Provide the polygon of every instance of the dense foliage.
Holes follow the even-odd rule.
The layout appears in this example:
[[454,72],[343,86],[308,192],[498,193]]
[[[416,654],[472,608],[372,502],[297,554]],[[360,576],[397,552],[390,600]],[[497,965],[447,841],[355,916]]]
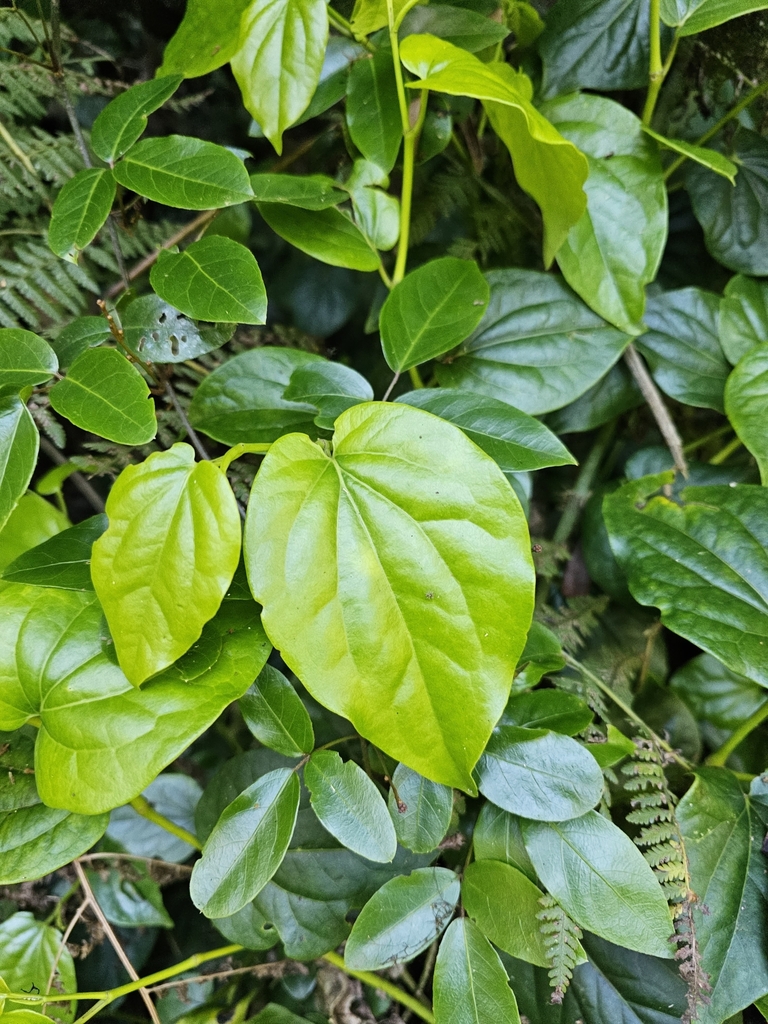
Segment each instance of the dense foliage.
[[744,1024],[768,1018],[768,773],[768,215],[768,4],[752,0],[355,0],[187,0],[186,10],[137,0],[133,6],[12,0],[0,17],[0,1023],[155,1020],[156,1024],[430,1022],[434,1024]]

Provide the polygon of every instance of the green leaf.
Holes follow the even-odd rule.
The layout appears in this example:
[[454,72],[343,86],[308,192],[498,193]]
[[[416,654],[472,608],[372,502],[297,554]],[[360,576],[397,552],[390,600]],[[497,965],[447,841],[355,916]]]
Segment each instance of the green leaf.
[[427,6],[417,6],[408,12],[402,26],[402,35],[415,34],[430,34],[446,40],[458,47],[471,52],[478,52],[501,43],[509,34],[508,24],[502,24],[469,8],[464,8],[438,3],[431,3]]
[[354,370],[340,363],[321,361],[314,361],[297,367],[291,375],[289,383],[282,394],[287,401],[305,403],[315,406],[318,411],[314,421],[320,427],[332,430],[337,417],[348,408],[361,402],[373,400],[373,391],[367,380]]
[[501,949],[512,955],[541,966],[549,966],[547,948],[536,917],[541,910],[540,898],[545,894],[526,875],[509,864],[491,860],[479,860],[467,866],[462,884],[462,901],[467,913],[485,935]]
[[643,130],[662,146],[684,156],[726,178],[734,185],[738,166],[718,151],[709,148],[693,145],[680,139],[670,139],[656,132],[647,125],[643,125]]
[[557,690],[538,690],[511,696],[501,720],[501,724],[534,729],[547,729],[570,736],[580,732],[589,726],[593,719],[593,713],[585,701],[573,694]]
[[90,870],[86,872],[97,902],[109,922],[121,928],[152,927],[173,928],[175,924],[164,907],[159,885],[148,876],[146,866],[139,863],[131,867],[138,877],[126,878],[117,868],[109,868],[106,872]]
[[224,918],[214,919],[212,923],[219,932],[232,943],[236,943],[250,949],[266,950],[274,947],[280,940],[275,928],[257,908],[255,902],[251,902],[235,914]]
[[476,775],[480,791],[497,806],[516,814],[537,820],[558,821],[577,817],[596,805],[601,798],[603,787],[602,772],[590,753],[572,738],[546,729],[501,725],[495,729],[477,766]]
[[392,54],[388,47],[379,46],[372,55],[366,55],[352,65],[348,79],[346,99],[346,114],[347,124],[352,141],[366,159],[376,164],[387,174],[391,171],[397,158],[403,133]]
[[[0,815],[0,884],[13,885],[38,879],[69,863],[92,847],[104,834],[108,821],[107,814],[91,815],[72,814],[65,810],[51,808],[40,803],[30,806],[22,807]],[[20,788],[18,779],[15,788]]]
[[36,465],[39,446],[39,434],[29,411],[19,397],[12,396],[0,396],[0,529],[4,526],[29,484]]
[[356,224],[368,240],[372,247],[385,251],[391,250],[398,241],[400,230],[400,204],[398,199],[374,185],[388,185],[388,179],[377,164],[362,159],[355,161],[352,173],[345,185],[349,189]]
[[585,816],[558,823],[527,821],[522,825],[526,849],[543,884],[573,920],[585,929],[629,949],[657,957],[670,958],[673,954],[669,939],[673,932],[672,920],[663,891],[640,851],[622,831],[595,811],[589,811]]
[[568,283],[596,312],[628,334],[641,334],[646,285],[655,279],[667,237],[667,195],[656,144],[643,132],[640,120],[626,108],[604,97],[585,94],[560,98],[542,105],[542,113],[588,157],[589,175],[584,186],[587,196],[587,209],[557,254],[558,264]]
[[117,96],[99,113],[91,128],[91,146],[98,157],[108,163],[112,163],[126,152],[140,137],[146,128],[148,115],[160,108],[173,94],[182,82],[184,76],[177,74],[138,83]]
[[565,666],[561,644],[557,636],[539,622],[533,621],[531,625],[524,649],[520,657],[518,668],[512,692],[518,692],[536,685],[546,674],[558,671]]
[[699,33],[737,17],[768,7],[768,3],[760,0],[661,0],[661,15],[664,22],[677,28],[677,35],[684,37]]
[[18,392],[24,387],[43,383],[48,380],[58,368],[58,360],[50,345],[41,338],[29,331],[16,328],[0,328],[0,392]]
[[202,76],[222,66],[230,60],[238,48],[241,17],[250,0],[187,0],[186,10],[182,22],[165,49],[163,63],[157,74],[162,76],[180,74],[187,78]]
[[149,294],[130,302],[121,315],[125,345],[143,361],[154,363],[176,363],[195,358],[224,345],[232,336],[234,324],[215,324],[207,326],[198,325],[156,295]]
[[674,480],[671,472],[634,480],[604,499],[604,515],[614,553],[627,574],[632,595],[642,604],[659,607],[663,624],[716,657],[733,670],[768,688],[768,667],[765,656],[768,631],[768,491],[753,485],[687,487],[674,501],[655,492]]
[[746,353],[756,346],[768,343],[768,281],[760,281],[736,274],[727,284],[721,301],[720,312],[720,339],[723,350],[731,363],[735,366]]
[[228,149],[200,139],[176,135],[145,139],[134,146],[114,168],[114,177],[122,185],[143,196],[168,206],[190,210],[207,210],[234,205],[251,200],[253,195],[247,173],[242,161]]
[[768,141],[757,133],[740,126],[727,147],[728,155],[739,167],[735,186],[697,164],[689,165],[685,179],[693,210],[704,232],[707,249],[721,263],[732,270],[746,274],[768,275]]
[[348,199],[348,194],[332,178],[319,174],[303,176],[273,173],[261,173],[251,175],[250,180],[256,202],[271,204],[283,204],[307,210],[314,211],[336,206]]
[[107,515],[99,514],[60,532],[20,555],[3,570],[2,579],[8,582],[68,590],[87,591],[93,589],[90,572],[91,553],[92,545],[107,528]]
[[615,364],[601,379],[574,402],[547,418],[547,426],[558,435],[574,432],[586,432],[617,418],[626,412],[643,404],[644,398],[624,361]]
[[456,873],[445,868],[432,867],[414,870],[409,876],[401,875],[384,884],[364,906],[353,927],[345,949],[345,963],[349,968],[357,970],[379,970],[412,960],[440,935],[451,919],[460,894],[460,883]]
[[239,911],[257,895],[275,873],[286,852],[295,826],[299,803],[300,787],[298,777],[292,769],[282,768],[266,774],[237,797],[224,811],[204,846],[202,857],[195,865],[190,884],[190,895],[195,905],[209,918],[226,917]]
[[[129,804],[112,811],[106,836],[129,853],[144,857],[152,857],[175,863],[186,861],[195,851],[192,845],[141,815]],[[202,794],[199,784],[189,776],[176,772],[163,772],[146,787],[141,794],[158,813],[196,835],[195,813]]]
[[[355,0],[351,18],[352,30],[358,35],[368,35],[387,25],[388,20],[387,7],[387,0]],[[393,12],[396,19],[400,14],[408,0],[393,0]]]
[[499,808],[490,802],[485,802],[482,807],[473,832],[473,848],[476,861],[499,861],[512,866],[522,873],[532,882],[536,882],[536,873],[525,849],[522,831],[522,819]]
[[23,495],[0,531],[0,571],[4,569],[23,553],[55,535],[69,526],[69,519],[60,510],[33,492],[28,492]]
[[440,1024],[485,1024],[490,1021],[502,1021],[506,1024],[521,1024],[514,993],[509,986],[506,972],[493,947],[470,920],[462,918],[452,922],[441,942],[435,966],[433,989],[435,1015]]
[[528,414],[538,415],[567,405],[596,383],[617,360],[630,339],[596,315],[557,276],[525,270],[495,270],[486,275],[491,291],[487,311],[477,330],[446,363],[437,365],[436,372],[440,384],[487,395],[516,406]]
[[465,95],[482,100],[494,129],[510,151],[518,183],[540,206],[544,223],[544,262],[548,267],[571,229],[583,215],[586,203],[583,188],[588,173],[585,158],[531,103],[532,85],[528,77],[503,63],[485,64],[473,55],[433,36],[419,35],[404,38],[400,51],[402,61],[420,80],[408,84],[410,88],[428,89],[451,95]]
[[725,389],[725,409],[731,423],[740,439],[756,459],[763,484],[768,485],[768,344],[764,344],[749,351],[739,362],[728,378]]
[[302,210],[275,203],[258,203],[258,209],[267,224],[281,237],[308,255],[327,264],[363,271],[376,271],[381,263],[379,257],[359,229],[346,214],[334,208],[315,210]]
[[304,781],[311,794],[312,807],[323,826],[347,848],[370,860],[383,863],[391,863],[397,848],[397,837],[384,800],[373,782],[353,760],[343,763],[338,753],[330,750],[322,750],[313,754],[304,769]]
[[14,732],[0,734],[0,814],[38,805],[40,802],[34,778],[34,738],[22,730]]
[[155,409],[147,384],[137,369],[117,349],[95,348],[87,350],[75,360],[64,379],[56,383],[50,392],[50,404],[56,411],[82,429],[121,444],[130,445],[142,445],[153,439],[157,432]]
[[[73,958],[66,945],[62,948],[62,935],[59,930],[35,919],[32,913],[24,911],[12,914],[0,926],[0,976],[12,992],[30,992],[36,989],[42,993],[71,993],[77,991]],[[59,1004],[47,1004],[61,1021],[68,1022],[74,1018],[74,1004],[63,1002]],[[4,1012],[23,1010],[22,1004],[3,1001]],[[55,965],[53,984],[48,989],[48,980]]]
[[[530,619],[533,584],[529,542],[524,516],[500,469],[451,424],[409,406],[366,403],[350,408],[337,419],[332,458],[321,445],[295,434],[280,439],[269,451],[256,478],[249,503],[245,539],[246,565],[253,594],[264,607],[263,622],[286,662],[321,704],[351,720],[360,734],[430,779],[475,792],[470,772],[503,708]],[[301,568],[310,562],[315,566],[312,578]],[[459,652],[454,641],[458,630],[464,638]]]
[[230,585],[239,560],[241,544],[240,518],[234,496],[223,471],[211,462],[195,463],[194,450],[188,444],[176,443],[169,451],[153,453],[144,463],[127,467],[116,481],[107,500],[108,530],[94,543],[91,568],[94,585],[110,627],[120,665],[129,680],[137,686],[181,657],[200,636],[205,623],[215,615]]
[[242,353],[230,359],[204,379],[196,391],[189,409],[190,423],[215,439],[231,446],[240,442],[273,442],[286,433],[293,431],[316,433],[314,419],[317,409],[312,403],[287,401],[283,395],[296,369],[322,364],[320,357],[300,350],[264,347]]
[[48,242],[51,249],[58,256],[76,263],[80,252],[92,241],[109,216],[116,190],[115,179],[111,170],[103,168],[88,168],[80,171],[65,184],[57,196],[52,211],[48,234]]
[[300,116],[308,106],[318,84],[328,38],[328,15],[325,0],[252,0],[242,15],[238,47],[231,59],[231,67],[242,94],[244,105],[258,123],[279,155],[282,151],[282,135]]
[[161,298],[190,317],[202,320],[254,324],[266,323],[267,298],[259,265],[250,250],[232,239],[219,235],[211,235],[194,242],[181,253],[161,252],[150,274],[150,283]]
[[637,348],[646,356],[657,384],[669,396],[688,405],[723,411],[723,394],[729,367],[719,342],[719,296],[697,288],[685,288],[648,298],[645,319],[650,330],[637,339]]
[[259,676],[239,702],[246,725],[259,742],[280,753],[290,757],[299,757],[312,751],[314,744],[314,733],[311,721],[302,701],[291,684],[280,671],[266,664]]
[[108,322],[103,317],[89,316],[77,317],[59,333],[52,345],[58,359],[59,367],[68,367],[78,356],[91,347],[97,346],[112,338]]
[[382,308],[380,316],[381,341],[384,355],[391,369],[399,373],[443,354],[468,337],[481,321],[489,301],[489,287],[475,262],[451,257],[444,257],[428,263],[410,273],[391,291]]
[[529,471],[556,465],[575,465],[575,459],[553,433],[536,419],[495,398],[450,388],[425,388],[399,396],[397,401],[426,410],[458,426],[505,471]]
[[435,783],[402,764],[398,765],[393,775],[388,797],[388,807],[398,841],[407,848],[417,853],[428,853],[435,849],[445,836],[450,826],[453,807],[453,793],[449,787]]
[[743,676],[729,670],[717,659],[707,654],[702,654],[690,660],[671,677],[670,687],[691,709],[701,725],[713,725],[716,729],[731,732],[763,706],[768,698],[764,688]]
[[[699,1024],[718,1024],[765,994],[768,989],[768,957],[766,953],[766,929],[765,908],[768,897],[764,856],[760,849],[765,835],[765,807],[745,794],[735,776],[724,769],[702,769],[678,806],[677,817],[685,844],[693,889],[698,897],[693,916],[702,969],[708,974],[712,988],[709,1005],[699,1007]],[[702,913],[701,906],[706,906],[708,914]]]

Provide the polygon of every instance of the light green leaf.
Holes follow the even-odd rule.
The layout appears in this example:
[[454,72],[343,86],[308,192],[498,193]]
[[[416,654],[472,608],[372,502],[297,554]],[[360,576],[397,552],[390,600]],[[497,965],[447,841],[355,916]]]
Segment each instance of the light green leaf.
[[255,201],[270,204],[283,204],[313,211],[336,206],[348,199],[348,194],[332,178],[318,174],[306,176],[272,173],[251,174],[250,182],[253,189]]
[[477,861],[467,866],[462,884],[462,901],[467,913],[487,938],[509,954],[540,966],[549,966],[546,944],[536,916],[542,909],[539,901],[544,894],[527,876],[510,864],[486,859]]
[[507,974],[495,950],[472,922],[464,917],[452,922],[441,942],[435,966],[433,999],[436,1019],[441,1024],[486,1024],[491,1021],[520,1024],[520,1019],[514,994],[509,985]]
[[558,264],[568,283],[597,313],[629,334],[641,334],[646,285],[655,279],[667,237],[667,195],[656,144],[643,132],[640,120],[625,107],[602,96],[584,94],[559,98],[542,105],[542,113],[588,157],[589,175],[584,186],[587,196],[587,209],[558,252]]
[[490,802],[485,802],[482,807],[473,832],[473,844],[474,854],[477,861],[498,861],[509,864],[527,877],[532,882],[536,882],[536,873],[525,849],[522,831],[522,819],[499,808]]
[[480,322],[488,306],[489,288],[475,261],[444,257],[428,263],[407,275],[390,293],[382,307],[379,324],[384,355],[391,369],[399,373],[443,354],[468,337]]
[[735,18],[752,12],[765,9],[768,5],[764,0],[661,0],[661,15],[664,22],[677,28],[677,35],[684,37],[699,33]]
[[[409,406],[368,403],[348,408],[337,420],[332,454],[296,433],[280,439],[269,451],[256,478],[246,518],[246,565],[253,594],[262,605],[265,627],[293,671],[321,704],[351,720],[361,735],[432,780],[475,791],[470,772],[505,704],[512,676],[530,622],[533,581],[528,534],[522,510],[499,468],[451,424]],[[459,650],[454,642],[458,631],[464,639]],[[302,567],[314,565],[312,578]]]
[[18,556],[2,572],[2,579],[13,583],[69,590],[85,591],[93,589],[90,572],[90,566],[92,545],[108,526],[107,515],[99,514],[52,536]]
[[[31,912],[23,911],[12,914],[0,926],[0,976],[12,992],[29,992],[37,989],[41,994],[56,993],[71,993],[77,991],[74,963],[71,954],[65,944],[62,950],[62,935],[59,930],[35,918]],[[47,1004],[51,1012],[62,1021],[67,1022],[74,1018],[74,1004],[63,1002],[59,1004]],[[24,1009],[22,1004],[3,1001],[4,1017],[10,1012],[20,1012]],[[53,982],[49,990],[47,982],[56,963]]]
[[246,789],[225,809],[204,846],[202,858],[195,864],[190,885],[190,896],[195,905],[209,918],[228,917],[249,904],[275,873],[287,850],[294,828],[299,805],[300,789],[298,777],[292,769],[282,768],[268,773]]
[[267,224],[281,237],[308,255],[325,263],[362,271],[376,271],[381,263],[379,257],[359,229],[346,214],[334,208],[318,210],[304,210],[275,203],[258,203],[258,209]]
[[388,179],[377,165],[365,160],[357,160],[354,165],[353,172],[345,185],[349,189],[356,223],[373,248],[385,251],[392,249],[398,240],[400,229],[400,204],[398,199],[373,185],[388,184]]
[[250,249],[222,235],[211,235],[194,242],[181,253],[161,252],[150,274],[150,283],[161,298],[188,316],[205,321],[262,324],[266,322],[267,298],[260,269]]
[[241,543],[240,520],[234,496],[223,471],[211,462],[195,462],[194,450],[188,444],[176,443],[169,451],[153,453],[144,463],[127,467],[116,481],[107,500],[108,530],[94,543],[91,569],[93,582],[107,618],[120,665],[129,680],[137,686],[181,657],[200,636],[205,623],[215,615],[231,582],[239,560]]
[[155,927],[172,929],[175,924],[165,909],[158,883],[148,876],[146,866],[139,862],[131,866],[136,875],[132,878],[125,877],[117,868],[109,868],[106,872],[89,869],[86,873],[97,902],[109,922],[121,928]]
[[[418,6],[409,11],[402,24],[402,35],[417,34],[430,34],[446,40],[458,47],[474,53],[485,50],[502,42],[510,33],[508,15],[505,23],[500,23],[482,13],[469,8],[463,8],[441,3],[430,3],[426,6]],[[519,46],[519,36],[516,41]]]
[[460,894],[460,881],[454,872],[441,867],[415,869],[410,875],[401,875],[384,884],[364,906],[352,929],[344,954],[346,966],[356,970],[379,970],[412,960],[440,935],[451,919]]
[[768,663],[765,656],[768,634],[768,490],[752,485],[688,487],[673,500],[657,493],[673,480],[671,471],[630,482],[604,500],[604,515],[613,551],[628,577],[630,590],[638,602],[660,608],[663,624],[713,655],[735,671],[768,688]]
[[10,395],[0,398],[0,529],[4,526],[29,484],[36,465],[39,446],[39,434],[29,411],[18,397]]
[[501,725],[495,729],[477,766],[476,775],[480,791],[495,804],[510,812],[535,820],[556,821],[577,817],[596,805],[601,798],[603,787],[602,772],[594,759],[586,749],[570,737],[541,728],[523,728],[511,725]]
[[239,701],[240,709],[247,726],[260,743],[288,757],[299,757],[312,751],[314,744],[314,733],[310,718],[303,703],[294,688],[281,672],[270,665],[266,665],[256,680]]
[[98,157],[106,162],[112,163],[126,152],[140,137],[146,128],[148,116],[164,104],[176,90],[184,77],[178,74],[142,82],[133,86],[117,96],[99,113],[91,129],[91,146]]
[[347,848],[372,861],[388,863],[393,860],[397,847],[396,834],[385,803],[374,783],[353,760],[343,763],[337,751],[321,750],[312,755],[304,770],[304,781],[311,794],[311,804],[321,824]]
[[492,397],[450,388],[424,388],[398,397],[397,401],[426,410],[460,427],[474,443],[493,458],[502,470],[516,472],[529,471],[556,465],[576,464],[574,458],[551,431],[537,420],[506,403]]
[[104,168],[88,168],[80,171],[65,184],[57,196],[52,211],[48,234],[48,242],[51,249],[58,256],[76,263],[80,252],[92,241],[108,217],[115,197],[116,186],[112,171]]
[[[352,30],[358,35],[368,35],[387,25],[388,21],[387,6],[387,0],[355,0],[351,18]],[[396,19],[409,0],[393,0],[393,12]]]
[[[107,814],[89,815],[72,814],[65,810],[50,808],[40,802],[30,806],[15,809],[9,813],[0,814],[0,884],[13,885],[39,879],[70,862],[90,849],[104,834],[108,821]],[[20,788],[18,780],[14,788]]]
[[366,159],[376,164],[387,174],[392,170],[398,155],[403,133],[391,48],[379,45],[372,55],[366,55],[352,65],[347,85],[346,104],[347,125],[353,142]]
[[487,311],[476,332],[443,364],[437,364],[436,375],[442,385],[491,396],[534,416],[567,405],[596,383],[617,360],[629,341],[628,336],[607,324],[576,296],[559,277],[527,270],[494,270],[486,275],[491,291]]
[[178,29],[166,47],[162,65],[158,72],[161,76],[181,74],[186,78],[202,76],[222,66],[230,60],[238,48],[241,17],[250,0],[187,0],[185,15]]
[[0,532],[0,570],[3,570],[17,558],[25,552],[70,526],[68,517],[52,504],[33,492],[27,492],[21,498]]
[[282,394],[287,401],[313,404],[318,410],[314,423],[323,428],[332,429],[336,418],[348,408],[361,402],[373,400],[373,391],[367,380],[354,370],[340,363],[321,361],[314,361],[298,367],[292,374],[289,385]]
[[176,363],[191,359],[220,347],[231,338],[235,325],[226,323],[203,326],[195,323],[157,295],[149,294],[130,302],[121,315],[125,344],[143,361],[154,363]]
[[544,223],[544,263],[549,266],[571,229],[584,214],[586,200],[583,189],[588,170],[585,158],[531,103],[532,85],[527,76],[502,63],[485,64],[473,55],[433,36],[415,35],[404,38],[400,50],[402,61],[420,80],[408,84],[412,88],[427,89],[452,95],[466,95],[482,100],[494,129],[509,149],[519,184],[540,206]]
[[664,894],[650,867],[629,837],[595,810],[581,817],[558,823],[527,821],[522,825],[526,849],[543,884],[573,920],[585,929],[626,948],[657,957],[672,958],[673,950],[669,940],[673,932],[672,921]]
[[553,689],[551,690],[540,690],[513,695],[508,703],[501,720],[501,724],[534,729],[547,729],[569,736],[573,736],[588,727],[594,718],[593,713],[586,702],[574,694]]
[[48,380],[58,368],[58,360],[50,345],[32,332],[16,328],[0,328],[0,392],[18,392],[24,387],[43,383]]
[[[191,844],[139,814],[130,804],[112,810],[106,836],[127,852],[142,857],[152,857],[174,863],[186,861],[196,851]],[[195,813],[202,795],[201,787],[193,778],[178,772],[163,772],[146,787],[141,794],[156,812],[185,829],[193,835],[197,834]]]
[[5,1020],[4,1024],[55,1024],[55,1022],[49,1017],[32,1010],[25,1008],[6,1012],[4,1016]]
[[735,366],[746,353],[756,346],[768,343],[768,281],[755,280],[741,275],[735,275],[727,284],[721,301],[720,312],[720,339],[723,350],[731,363]]
[[87,350],[74,361],[65,378],[54,385],[50,392],[50,404],[56,411],[82,429],[121,444],[142,445],[153,439],[157,432],[155,409],[147,384],[137,369],[116,349],[95,348]]
[[317,408],[314,404],[286,400],[283,396],[295,370],[325,363],[318,356],[301,350],[276,348],[266,346],[242,353],[230,359],[204,379],[196,391],[189,409],[190,423],[215,439],[231,446],[239,442],[271,442],[292,431],[316,432],[314,420]]
[[435,783],[400,763],[394,772],[388,798],[388,809],[393,822],[398,841],[407,848],[417,853],[428,853],[435,849],[445,836],[450,825],[453,807],[453,793],[449,787]]
[[238,47],[231,59],[232,70],[242,93],[244,105],[258,123],[279,155],[282,151],[282,135],[300,116],[308,106],[318,84],[328,38],[328,15],[325,0],[252,0],[242,15]]
[[114,168],[114,177],[122,185],[143,196],[168,206],[190,210],[207,210],[234,205],[250,200],[253,195],[247,173],[242,161],[228,149],[200,139],[176,135],[145,139],[134,146]]
[[96,815],[130,801],[215,721],[226,706],[242,695],[267,658],[270,649],[259,624],[258,612],[250,602],[227,601],[217,617],[207,625],[198,644],[180,661],[137,691],[115,663],[114,650],[107,637],[102,612],[93,594],[9,585],[0,591],[0,728],[12,731],[38,716],[41,720],[36,743],[36,779],[41,799],[50,806]]
[[88,316],[76,318],[59,333],[52,346],[57,356],[60,367],[67,367],[81,354],[89,348],[99,345],[112,338],[108,321],[104,317]]
[[728,378],[725,390],[725,410],[738,436],[755,458],[759,467],[762,483],[768,487],[768,343],[752,349],[741,359]]
[[644,131],[653,138],[662,146],[684,156],[726,178],[735,185],[735,176],[739,167],[718,151],[709,148],[693,145],[680,139],[670,139],[656,132],[647,125],[642,125]]

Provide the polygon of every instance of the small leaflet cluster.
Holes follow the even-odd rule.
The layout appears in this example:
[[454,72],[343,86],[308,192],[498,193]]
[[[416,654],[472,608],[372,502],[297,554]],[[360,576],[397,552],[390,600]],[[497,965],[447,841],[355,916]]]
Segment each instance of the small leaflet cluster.
[[544,938],[547,954],[551,964],[548,974],[552,988],[551,1003],[561,1004],[572,977],[579,954],[579,942],[582,934],[581,930],[551,895],[546,894],[538,901],[543,908],[536,916],[540,923],[539,928]]

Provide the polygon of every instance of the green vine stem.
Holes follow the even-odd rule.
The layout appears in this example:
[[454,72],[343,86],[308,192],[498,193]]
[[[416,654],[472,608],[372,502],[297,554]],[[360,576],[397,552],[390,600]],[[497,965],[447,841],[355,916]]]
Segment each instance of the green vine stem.
[[650,60],[648,88],[645,104],[642,115],[642,122],[650,126],[658,97],[664,78],[664,68],[661,57],[661,0],[650,0],[649,24]]
[[366,971],[356,971],[346,966],[342,957],[333,952],[329,952],[321,958],[350,976],[384,992],[396,1001],[407,1008],[429,1024],[435,1024],[435,1017],[431,1010],[416,998],[408,994],[388,980],[372,972]]
[[175,823],[155,810],[143,796],[137,796],[130,803],[134,810],[141,816],[190,845],[198,851],[202,850],[202,844],[191,832]]
[[582,465],[574,487],[569,496],[553,537],[554,543],[567,543],[593,487],[595,477],[615,432],[616,421],[612,420],[601,428],[586,459]]
[[764,705],[755,712],[738,727],[719,749],[708,756],[705,761],[706,765],[721,767],[725,765],[729,757],[745,738],[768,718],[768,700]]
[[726,461],[730,456],[742,446],[742,441],[737,437],[735,437],[714,455],[709,460],[709,465],[720,465]]
[[213,464],[219,467],[225,474],[231,463],[242,456],[249,453],[258,454],[266,454],[271,447],[271,443],[238,443],[217,459],[213,460]]

